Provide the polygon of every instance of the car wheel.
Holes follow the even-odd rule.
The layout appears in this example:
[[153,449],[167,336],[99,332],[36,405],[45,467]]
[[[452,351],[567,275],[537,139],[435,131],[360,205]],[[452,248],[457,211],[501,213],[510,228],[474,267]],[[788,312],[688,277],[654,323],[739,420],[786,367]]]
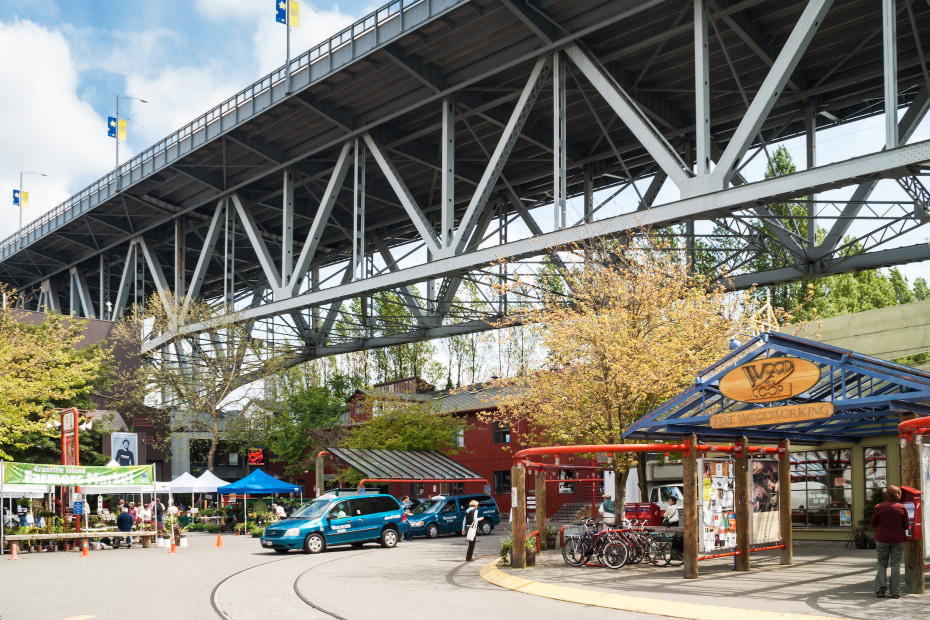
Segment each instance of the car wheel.
[[285,549],[277,548],[273,550],[275,551],[275,552],[280,554],[284,554],[288,553],[289,549],[283,548]]
[[304,547],[305,553],[316,554],[321,552],[325,549],[326,543],[325,539],[322,534],[316,532],[309,534],[305,540]]
[[391,548],[395,547],[398,541],[398,532],[394,529],[389,527],[382,531],[380,543],[383,548]]
[[489,535],[492,531],[493,528],[491,523],[486,520],[482,520],[478,526],[478,532],[482,535]]
[[354,548],[361,548],[364,544],[364,542],[354,542],[350,545]]
[[439,533],[439,527],[434,523],[432,523],[427,526],[426,531],[426,537],[432,539],[438,537]]

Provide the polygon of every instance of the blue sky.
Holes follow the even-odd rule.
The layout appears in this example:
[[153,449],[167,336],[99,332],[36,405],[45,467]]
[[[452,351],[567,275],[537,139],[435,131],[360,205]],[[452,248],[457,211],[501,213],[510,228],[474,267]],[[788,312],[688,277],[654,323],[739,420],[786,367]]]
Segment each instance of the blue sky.
[[[121,163],[283,64],[285,57],[285,27],[275,21],[275,0],[63,0],[55,1],[0,0],[0,141],[0,204],[7,206],[9,217],[0,217],[0,239],[17,232],[18,210],[11,206],[12,190],[18,187],[20,171],[45,172],[46,176],[25,175],[23,187],[30,195],[30,207],[22,213],[27,223],[103,176],[114,168],[114,139],[107,137],[107,117],[114,115],[117,95],[147,99],[146,105],[131,99],[120,101],[120,116],[128,119],[128,141],[119,143]],[[300,2],[300,28],[292,30],[292,56],[298,55],[384,4],[386,0],[343,0],[339,2]],[[883,139],[881,116],[818,134],[818,164],[824,164],[879,149]],[[890,182],[883,182],[874,198],[899,200],[903,194]],[[797,139],[787,144],[800,170],[805,167],[803,143]],[[766,160],[758,156],[745,171],[749,179],[761,179]],[[930,271],[924,263],[903,269],[910,280]],[[926,120],[911,142],[930,138],[930,124]],[[669,186],[660,195],[659,203],[677,200],[677,192]],[[909,235],[908,243],[927,241],[923,229]]]
[[[284,63],[286,52],[286,27],[275,21],[275,0],[154,0],[131,2],[112,0],[63,0],[55,1],[0,0],[0,115],[0,202],[16,215],[0,219],[0,239],[17,232],[18,210],[11,206],[12,190],[18,187],[20,171],[44,172],[48,176],[25,175],[22,186],[29,194],[29,208],[23,211],[24,222],[31,221],[112,170],[115,164],[115,141],[107,136],[106,117],[115,115],[116,96],[129,96],[149,101],[146,105],[130,99],[120,101],[120,118],[127,118],[127,140],[119,145],[121,163]],[[345,0],[338,2],[300,3],[300,28],[291,32],[291,56],[296,56],[374,10],[384,2]]]

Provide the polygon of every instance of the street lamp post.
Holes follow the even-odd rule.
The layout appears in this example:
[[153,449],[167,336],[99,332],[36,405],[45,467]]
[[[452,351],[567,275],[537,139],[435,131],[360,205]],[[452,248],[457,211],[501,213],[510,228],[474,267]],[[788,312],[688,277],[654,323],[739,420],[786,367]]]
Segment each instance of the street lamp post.
[[116,168],[119,168],[119,158],[118,154],[119,148],[119,104],[120,100],[135,100],[144,103],[148,103],[147,101],[139,98],[128,96],[116,96],[116,127],[115,136],[116,148]]
[[46,178],[47,175],[41,172],[32,171],[30,172],[26,172],[20,171],[19,196],[19,234],[20,248],[21,250],[23,245],[22,240],[22,226],[23,228],[22,220],[24,203],[23,194],[23,176],[31,174],[37,174]]

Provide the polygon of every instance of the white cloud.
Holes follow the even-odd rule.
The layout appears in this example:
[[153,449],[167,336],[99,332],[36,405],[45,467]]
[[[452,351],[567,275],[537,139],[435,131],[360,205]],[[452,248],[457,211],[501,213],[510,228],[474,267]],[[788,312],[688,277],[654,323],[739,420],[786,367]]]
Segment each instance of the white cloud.
[[[204,16],[217,21],[232,19],[253,22],[255,30],[252,37],[253,53],[259,67],[258,79],[283,65],[287,56],[287,35],[284,24],[276,23],[271,3],[251,0],[197,0],[196,5],[198,11]],[[325,10],[316,10],[310,2],[300,2],[300,27],[291,29],[291,58],[297,57],[315,45],[329,38],[375,9],[366,9],[355,15],[344,14],[337,5]]]
[[[34,175],[24,176],[24,189],[29,192],[30,207],[23,212],[24,224],[56,206],[114,167],[114,143],[106,134],[105,120],[90,105],[77,96],[79,75],[68,43],[61,33],[53,32],[28,21],[0,22],[0,57],[17,61],[0,63],[0,113],[4,119],[3,144],[0,154],[0,201],[6,214],[17,212],[11,205],[12,189],[19,186],[19,171],[39,171],[49,175],[45,178]],[[0,239],[17,232],[18,214],[0,218]]]
[[128,108],[125,113],[132,121],[128,127],[129,131],[139,131],[146,147],[172,133],[235,94],[243,86],[228,79],[226,74],[219,66],[197,67],[171,67],[158,73],[134,74],[127,76],[127,91],[145,99],[149,103],[143,104],[134,100],[127,102]]

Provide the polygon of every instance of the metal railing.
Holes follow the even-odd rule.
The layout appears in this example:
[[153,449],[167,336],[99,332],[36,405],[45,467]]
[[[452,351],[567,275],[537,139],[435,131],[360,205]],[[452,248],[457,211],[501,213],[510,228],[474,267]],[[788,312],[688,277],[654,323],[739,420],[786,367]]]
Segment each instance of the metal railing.
[[[175,161],[194,149],[292,95],[294,91],[286,93],[277,100],[272,100],[272,87],[286,81],[286,66],[282,66],[143,151],[4,240],[0,242],[0,260],[5,260],[23,245],[22,240],[44,230],[43,235],[98,205],[127,187]],[[290,61],[292,86],[297,78],[302,78],[301,90],[396,39],[413,29],[459,6],[466,4],[471,0],[394,0]],[[207,135],[212,127],[218,127],[215,135]],[[266,103],[260,100],[265,93],[269,95]],[[227,127],[223,121],[232,117]],[[202,141],[194,144],[198,136]],[[181,148],[188,141],[186,150]]]

